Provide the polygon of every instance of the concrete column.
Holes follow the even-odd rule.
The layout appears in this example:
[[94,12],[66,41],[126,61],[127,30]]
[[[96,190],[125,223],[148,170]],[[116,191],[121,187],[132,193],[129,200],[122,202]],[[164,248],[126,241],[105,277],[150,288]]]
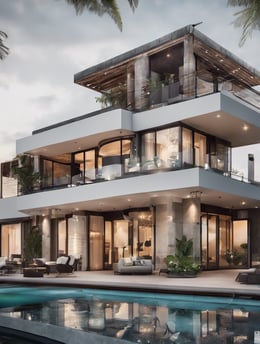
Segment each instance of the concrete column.
[[156,267],[157,269],[165,267],[164,259],[167,255],[171,254],[175,254],[176,242],[176,238],[180,238],[182,235],[182,203],[174,202],[169,200],[167,203],[161,204],[156,204]]
[[184,42],[184,57],[183,72],[182,70],[183,76],[183,90],[184,96],[185,98],[194,97],[196,94],[195,90],[196,86],[196,62],[193,49],[193,36],[191,35],[186,35]]
[[255,180],[254,177],[254,154],[248,154],[248,179],[249,181],[253,181]]
[[134,68],[135,78],[134,88],[135,100],[135,108],[139,110],[145,109],[148,105],[149,101],[148,98],[144,97],[144,87],[145,87],[147,83],[147,79],[149,78],[149,60],[148,56],[143,56],[136,60]]
[[51,220],[50,216],[45,216],[42,222],[42,257],[44,257],[47,261],[50,260],[51,245],[50,244],[51,224]]
[[135,87],[134,74],[134,70],[132,66],[131,66],[127,68],[127,102],[126,106],[128,110],[133,110],[135,107]]

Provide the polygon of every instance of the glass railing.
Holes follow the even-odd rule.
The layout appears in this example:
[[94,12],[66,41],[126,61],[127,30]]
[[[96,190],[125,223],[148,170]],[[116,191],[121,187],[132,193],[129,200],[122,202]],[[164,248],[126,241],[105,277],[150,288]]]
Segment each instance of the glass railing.
[[167,105],[195,98],[200,97],[218,92],[225,91],[230,92],[237,97],[246,102],[260,109],[260,93],[256,90],[243,85],[226,81],[216,83],[212,81],[206,81],[199,77],[194,78],[194,74],[192,74],[183,78],[183,82],[178,81],[167,85],[163,85],[154,89],[146,94],[146,98],[148,96],[147,109],[160,106]]

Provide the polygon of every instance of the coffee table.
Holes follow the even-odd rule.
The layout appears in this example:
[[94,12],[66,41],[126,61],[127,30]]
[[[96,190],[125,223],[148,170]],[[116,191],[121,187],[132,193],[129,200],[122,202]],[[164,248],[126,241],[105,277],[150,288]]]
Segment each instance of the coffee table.
[[43,277],[45,272],[46,272],[46,268],[44,267],[27,267],[29,268],[24,268],[23,271],[23,276],[26,277]]

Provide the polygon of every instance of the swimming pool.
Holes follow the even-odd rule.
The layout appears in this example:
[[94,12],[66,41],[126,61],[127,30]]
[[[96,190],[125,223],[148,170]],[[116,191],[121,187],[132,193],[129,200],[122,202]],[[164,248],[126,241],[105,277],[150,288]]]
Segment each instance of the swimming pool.
[[175,343],[249,343],[260,344],[260,301],[249,299],[202,296],[164,294],[88,289],[75,289],[64,287],[27,287],[7,286],[0,288],[0,327],[4,318],[9,321],[21,319],[32,326],[37,324],[55,326],[59,329],[71,329],[81,332],[92,333],[123,341],[135,343],[158,343],[162,344]]

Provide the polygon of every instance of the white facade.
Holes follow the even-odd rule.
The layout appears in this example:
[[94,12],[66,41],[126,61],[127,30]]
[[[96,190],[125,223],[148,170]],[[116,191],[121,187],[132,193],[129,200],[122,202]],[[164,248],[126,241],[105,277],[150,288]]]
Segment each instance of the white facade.
[[[165,256],[175,251],[175,241],[183,235],[194,240],[193,256],[207,269],[229,267],[224,255],[229,250],[236,250],[246,255],[246,262],[239,262],[244,266],[254,265],[260,261],[260,251],[255,243],[260,239],[260,201],[259,182],[232,174],[232,148],[260,143],[260,95],[251,88],[260,82],[259,73],[242,64],[236,58],[203,35],[187,27],[167,36],[162,40],[158,40],[86,70],[75,75],[75,82],[109,95],[122,96],[120,86],[124,84],[124,99],[119,108],[113,107],[34,131],[32,135],[17,141],[17,154],[29,154],[35,158],[37,169],[41,176],[41,184],[30,193],[1,199],[0,217],[3,228],[5,223],[31,219],[43,227],[43,255],[48,259],[54,259],[61,253],[81,256],[83,269],[101,270],[108,268],[122,256],[141,255],[150,257],[158,268],[163,267]],[[220,62],[216,59],[209,63],[216,50],[227,65],[216,67]],[[240,76],[229,80],[233,69],[241,69]],[[151,82],[160,82],[160,86],[151,87]],[[176,58],[168,63],[164,58],[171,59],[172,54]],[[247,246],[246,253],[241,247]]]

